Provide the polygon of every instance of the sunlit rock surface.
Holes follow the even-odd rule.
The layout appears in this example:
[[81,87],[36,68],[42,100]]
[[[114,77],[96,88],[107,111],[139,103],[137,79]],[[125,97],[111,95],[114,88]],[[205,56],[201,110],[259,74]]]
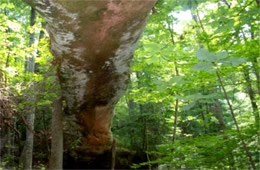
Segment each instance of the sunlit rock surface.
[[138,41],[143,31],[147,17],[156,0],[24,0],[37,10],[47,22],[47,30],[49,33],[51,41],[51,50],[55,57],[59,67],[58,74],[62,90],[66,103],[66,113],[75,115],[77,123],[83,135],[81,142],[89,149],[95,152],[101,152],[109,148],[109,144],[112,138],[110,130],[114,107],[124,92],[127,87],[127,82],[129,78],[129,65]]

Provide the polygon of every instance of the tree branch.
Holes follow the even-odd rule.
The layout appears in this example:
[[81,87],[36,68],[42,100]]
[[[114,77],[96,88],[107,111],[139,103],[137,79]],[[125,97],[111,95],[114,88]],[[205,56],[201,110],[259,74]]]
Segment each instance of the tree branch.
[[23,115],[22,115],[17,112],[15,113],[20,117],[22,121],[25,125],[28,130],[35,136],[39,137],[37,133],[36,135],[36,132],[31,128],[26,120]]

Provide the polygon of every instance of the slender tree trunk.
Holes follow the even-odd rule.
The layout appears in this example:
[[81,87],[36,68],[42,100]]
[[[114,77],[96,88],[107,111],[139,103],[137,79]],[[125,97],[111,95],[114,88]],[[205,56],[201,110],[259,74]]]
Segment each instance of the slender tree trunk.
[[[220,131],[223,135],[223,140],[227,140],[228,138],[226,134],[224,132],[226,128],[225,125],[225,121],[224,123],[222,108],[220,103],[219,100],[215,100],[214,108],[213,108],[217,118],[219,123],[220,129]],[[235,166],[235,162],[234,157],[232,151],[227,155],[227,159],[229,163],[230,167],[231,170],[236,170]]]
[[146,151],[146,124],[147,126],[146,121],[146,115],[144,115],[144,105],[140,104],[139,103],[139,108],[141,116],[142,116],[143,127],[142,131],[143,129],[143,135],[142,146],[142,150],[145,151]]
[[203,111],[203,107],[201,104],[199,105],[201,117],[203,121],[204,133],[205,134],[207,134],[207,122]]
[[218,101],[220,100],[216,100],[215,103],[214,108],[216,115],[217,118],[219,123],[220,129],[223,133],[225,129],[225,122],[224,124],[223,114],[220,102]]
[[[26,131],[26,140],[22,155],[23,157],[23,168],[27,170],[28,170],[32,169],[33,151],[34,134],[27,128]],[[30,128],[33,130],[34,130],[35,109],[35,96],[36,95],[32,94],[29,96],[29,100],[33,102],[33,103],[30,108],[28,108],[29,111],[26,117],[26,119]],[[34,72],[34,54],[33,54],[29,57],[27,57],[25,68],[25,71],[28,72]],[[34,8],[31,8],[30,25],[32,27],[34,26],[36,17],[36,12]],[[35,34],[31,32],[29,42],[29,47],[30,47],[34,44],[35,40]]]
[[116,169],[115,168],[116,158],[116,141],[117,140],[113,139],[112,149],[111,150],[112,156],[111,169],[112,170]]
[[[190,1],[190,10],[192,17],[192,18],[195,22],[198,28],[197,31],[198,34],[202,33],[200,32],[207,34],[207,33],[204,27],[200,17],[199,12],[197,8],[198,4],[197,0],[194,0],[195,6],[196,6],[194,10],[193,12],[193,8],[192,10],[193,6],[193,3],[192,5],[193,1],[191,0]],[[201,49],[202,48],[205,46],[203,44],[199,42],[198,45],[199,43]],[[208,49],[210,49],[209,45],[210,44],[206,43]],[[194,14],[194,12],[195,10],[196,14]]]
[[[255,74],[257,82],[257,87],[258,95],[260,95],[260,76],[259,69],[260,69],[257,59],[258,56],[259,58],[259,53],[258,51],[258,55],[252,58],[251,60],[253,72]],[[251,22],[248,23],[251,29],[250,30],[251,39],[254,40],[255,38],[255,34],[253,29],[252,26]],[[260,0],[256,0],[257,4],[258,4],[258,8],[260,8]],[[244,38],[245,40],[246,42],[246,38]]]
[[52,117],[52,126],[51,130],[52,132],[51,151],[51,155],[49,163],[49,168],[52,169],[62,169],[63,161],[63,120],[62,102],[62,98],[60,98],[55,101],[54,102],[54,109]]
[[45,113],[42,113],[42,123],[44,131],[44,138],[46,145],[47,152],[49,153],[50,149],[48,141],[48,128],[46,124],[46,122]]
[[146,157],[149,164],[148,167],[149,165],[149,170],[153,169],[152,168],[150,162],[150,157],[148,151],[149,153],[149,146],[148,133],[147,134],[148,129],[146,126],[146,133],[145,131],[146,135],[145,134],[146,139],[145,142],[146,140]]
[[[178,115],[179,105],[179,101],[176,97],[175,103],[174,116],[173,132],[172,143],[174,144],[176,139],[177,123]],[[174,36],[173,28],[171,27],[171,23],[168,23],[168,30],[170,34],[171,38],[172,39],[170,39],[173,46],[175,45]],[[179,76],[179,72],[176,60],[174,63],[175,69],[175,75],[178,76]],[[175,150],[173,149],[170,151],[172,152]]]
[[[143,145],[143,149],[146,155],[147,160],[149,164],[148,163],[149,170],[151,170],[151,167],[149,153],[148,154],[149,150],[149,145],[148,132],[147,119],[147,115],[143,115],[144,128]],[[139,105],[141,106],[140,110],[141,108],[143,114],[143,112],[151,113],[150,112],[149,108],[150,109],[153,107],[149,105],[151,104],[146,104],[144,105]]]
[[224,93],[225,98],[229,107],[233,120],[236,127],[237,133],[238,131],[239,138],[243,146],[250,163],[253,169],[256,170],[256,168],[255,163],[247,146],[244,140],[239,127],[234,113],[233,108],[230,102],[225,88],[220,75],[218,70],[216,70],[216,74],[219,82],[221,86]]
[[[174,144],[176,140],[177,123],[178,115],[179,104],[179,100],[177,98],[175,101],[174,117],[173,131],[172,144]],[[167,169],[170,170],[172,167],[169,165],[167,165]],[[171,150],[172,154],[174,152],[174,148],[172,148]],[[175,167],[178,168],[180,167]]]
[[260,94],[260,75],[259,71],[260,67],[259,66],[256,58],[255,58],[250,62],[252,63],[253,71],[256,77],[257,85],[257,90],[259,96]]
[[[7,49],[10,51],[7,52],[6,65],[5,63],[5,68],[8,68],[9,66],[10,58],[10,54],[11,50],[9,46],[7,44]],[[7,73],[3,75],[5,75],[5,86],[7,86],[8,80],[8,78]]]
[[[8,51],[6,55],[8,55],[6,57],[5,68],[8,68],[9,67],[10,57],[10,52],[12,51],[9,44],[8,45],[8,41],[4,41],[6,42],[6,44],[5,48],[9,50]],[[5,82],[5,86],[7,86],[8,80],[8,76],[7,75],[9,74],[4,74]],[[11,32],[11,30],[9,27],[6,31],[6,35],[7,34]],[[6,16],[8,15],[6,9],[4,9],[4,12]]]
[[[146,132],[147,124],[145,112],[146,112],[146,104],[140,104],[139,102],[139,111],[141,116],[142,124],[143,122],[143,127],[142,131],[143,131],[142,148],[142,152],[143,150],[145,153],[146,149]],[[136,76],[139,81],[140,80],[140,75],[137,71]],[[138,81],[138,87],[141,87],[140,81],[139,83]]]
[[178,106],[179,102],[178,99],[176,99],[175,104],[174,120],[174,125],[173,134],[172,143],[174,144],[176,139],[176,135],[177,125],[178,111]]
[[[26,129],[26,140],[23,152],[24,152],[24,157],[23,168],[27,170],[33,169],[32,168],[33,146],[34,136],[32,132],[30,130]],[[27,121],[29,126],[30,126],[33,131],[34,129],[34,121],[35,117],[34,110],[32,110],[31,113],[28,114],[26,118]]]
[[258,108],[254,94],[254,93],[251,82],[248,69],[246,68],[244,68],[244,74],[247,85],[248,94],[251,102],[251,107],[252,105],[253,112],[255,119],[255,124],[258,129],[259,125],[259,113]]
[[[8,125],[7,130],[7,142],[8,146],[7,151],[8,155],[11,156],[11,152],[12,142],[11,144],[12,138],[11,129]],[[6,58],[5,66],[6,70],[9,66],[10,60],[10,55],[11,49],[9,45],[8,46],[8,42],[6,42],[6,47],[8,50]],[[8,85],[8,75],[6,72],[4,75],[4,79],[5,81],[4,86],[7,87]],[[11,123],[12,119],[11,117],[8,117],[9,121],[9,124],[11,124],[10,121]],[[10,31],[9,27],[6,31],[7,34],[10,33],[11,29]],[[6,15],[7,15],[5,8],[4,10]]]
[[40,41],[43,37],[44,39],[45,33],[43,30],[44,28],[45,30],[46,22],[42,22],[41,24],[42,30],[41,30],[39,35],[39,39]]
[[[175,100],[175,104],[174,119],[174,124],[173,139],[172,138],[173,145],[176,139],[177,123],[178,118],[179,106],[179,100],[177,99]],[[176,61],[175,63],[174,61],[175,68],[175,72],[176,76],[179,76],[179,71],[177,65]],[[174,46],[174,41],[172,37],[172,43]],[[171,33],[172,35],[172,32]]]
[[[11,144],[12,146],[11,139],[12,141],[11,137],[12,139],[11,128],[9,127],[7,127],[7,147],[8,145],[7,152],[8,156],[11,156],[11,146],[12,148]],[[9,120],[10,122],[10,119]]]
[[[127,101],[128,109],[130,120],[134,120],[135,109],[137,104],[132,100],[128,100],[130,101]],[[131,133],[130,137],[131,135],[130,142],[131,146],[134,146],[135,141],[135,137],[133,136],[135,136],[133,132],[133,131],[128,132]]]
[[[148,162],[150,162],[150,160],[148,152],[148,146],[149,144],[148,139],[148,135],[147,131],[148,133],[147,120],[147,116],[145,115],[146,113],[148,104],[139,104],[139,108],[141,116],[142,116],[143,126],[144,126],[143,129],[143,140],[142,149],[144,153],[145,151],[146,157]],[[140,75],[137,73],[136,72],[136,76],[139,80],[140,79]],[[151,166],[149,163],[148,167],[149,165],[149,170],[151,170]],[[138,83],[138,88],[140,85],[140,83]],[[133,102],[132,104],[134,104]]]
[[[244,74],[247,85],[247,90],[250,100],[253,112],[253,113],[255,120],[255,126],[257,130],[258,144],[260,144],[259,123],[260,123],[259,112],[255,97],[255,96],[252,85],[249,73],[249,70],[246,68],[244,68]],[[259,86],[258,89],[259,91]],[[256,71],[255,73],[257,73]],[[258,79],[257,80],[258,82]]]
[[[136,103],[131,99],[126,101],[128,106],[128,111],[130,120],[134,120],[135,118],[134,116],[135,112],[136,107],[137,109],[138,104]],[[133,136],[135,136],[134,131],[132,131],[128,132],[132,135],[129,136],[131,136],[130,141],[131,146],[134,146],[135,141],[135,137]],[[131,79],[130,77],[129,89],[133,88],[132,87],[132,84]],[[135,74],[134,72],[133,74]]]
[[[34,58],[34,54],[31,54],[30,56],[26,58],[25,67],[25,71],[28,72],[34,72],[34,64],[35,66]],[[31,8],[30,23],[31,29],[35,24],[36,16],[36,12],[34,8]],[[29,47],[31,47],[35,42],[35,33],[30,33],[29,38]]]

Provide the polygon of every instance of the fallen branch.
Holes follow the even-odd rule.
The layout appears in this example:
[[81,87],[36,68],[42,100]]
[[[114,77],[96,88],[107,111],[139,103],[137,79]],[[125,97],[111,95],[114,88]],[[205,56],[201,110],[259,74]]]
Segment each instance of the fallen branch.
[[14,127],[9,124],[9,122],[6,122],[4,121],[5,124],[12,129],[17,133],[20,138],[21,134],[21,133]]
[[26,120],[23,115],[22,115],[17,112],[16,113],[21,119],[25,125],[26,127],[34,136],[39,137],[39,135],[31,128]]

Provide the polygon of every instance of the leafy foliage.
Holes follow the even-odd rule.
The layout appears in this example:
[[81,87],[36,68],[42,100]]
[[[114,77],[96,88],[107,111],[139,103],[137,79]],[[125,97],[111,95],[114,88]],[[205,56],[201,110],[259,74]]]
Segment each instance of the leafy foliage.
[[[114,131],[122,140],[127,141],[133,138],[138,144],[142,141],[147,143],[148,147],[142,149],[153,159],[143,163],[132,165],[133,169],[157,164],[162,169],[200,168],[211,169],[228,169],[233,168],[244,169],[249,168],[250,164],[241,144],[239,135],[236,131],[232,118],[216,73],[219,72],[228,96],[232,103],[239,125],[243,130],[242,135],[249,147],[257,166],[259,167],[258,147],[259,129],[257,125],[259,115],[258,108],[253,111],[252,102],[260,103],[249,96],[259,96],[257,89],[259,87],[258,78],[259,53],[254,50],[260,46],[255,44],[259,37],[259,30],[255,29],[260,24],[256,22],[256,15],[249,15],[257,10],[256,3],[246,0],[240,3],[233,1],[181,1],[159,0],[149,21],[145,32],[137,50],[132,65],[131,84],[125,96],[118,105],[114,124],[115,128],[123,119],[124,131]],[[147,120],[152,120],[152,127],[149,122],[139,121],[138,117],[143,119],[144,115]],[[172,141],[174,125],[177,133],[176,140]],[[249,69],[249,79],[245,80],[245,68]],[[157,110],[158,116],[153,120],[153,107]],[[141,105],[148,105],[146,112],[141,109]],[[140,151],[136,146],[129,144],[131,148]],[[153,143],[156,138],[160,139],[159,144]],[[178,24],[182,24],[182,30],[178,30]],[[151,131],[155,125],[159,131]],[[189,21],[183,21],[182,17],[189,18]],[[134,102],[136,105],[129,105],[129,101]],[[175,118],[176,106],[179,111]],[[140,134],[140,129],[148,129]],[[253,90],[253,94],[249,92],[251,86]],[[177,125],[174,124],[174,119],[177,119]],[[132,119],[131,114],[138,118]],[[134,106],[133,113],[129,111]],[[128,130],[135,132],[129,134]],[[179,105],[175,106],[178,99]],[[162,128],[161,123],[166,126]],[[254,45],[249,48],[249,44]],[[179,12],[182,16],[178,17]]]
[[[180,1],[174,0],[158,0],[152,12],[145,31],[133,58],[128,90],[118,103],[115,112],[112,129],[114,137],[118,139],[120,147],[124,147],[134,151],[143,156],[142,163],[133,164],[131,168],[156,167],[163,169],[250,169],[250,163],[241,143],[241,138],[243,138],[248,147],[257,168],[259,168],[259,108],[260,104],[259,47],[259,6],[256,1],[244,0],[237,1],[191,0]],[[10,137],[1,150],[0,168],[17,168],[25,138],[26,125],[22,118],[27,115],[29,110],[36,105],[35,133],[39,136],[35,139],[34,157],[35,168],[46,168],[50,146],[50,123],[53,101],[59,94],[59,88],[56,82],[55,69],[49,49],[49,37],[43,26],[45,22],[38,16],[33,27],[29,26],[30,8],[18,0],[1,0],[0,13],[0,101],[12,101],[9,108],[13,110],[7,120],[0,111],[0,139]],[[73,125],[65,122],[65,139],[70,142],[64,144],[65,151],[78,145],[80,135],[70,130]],[[241,135],[237,132],[225,94],[216,73],[219,74],[241,131]],[[26,72],[25,67],[27,59],[34,55],[36,70],[31,73]],[[37,41],[29,48],[29,33],[34,33]],[[35,95],[34,101],[29,97]],[[45,37],[39,38],[43,32]]]

